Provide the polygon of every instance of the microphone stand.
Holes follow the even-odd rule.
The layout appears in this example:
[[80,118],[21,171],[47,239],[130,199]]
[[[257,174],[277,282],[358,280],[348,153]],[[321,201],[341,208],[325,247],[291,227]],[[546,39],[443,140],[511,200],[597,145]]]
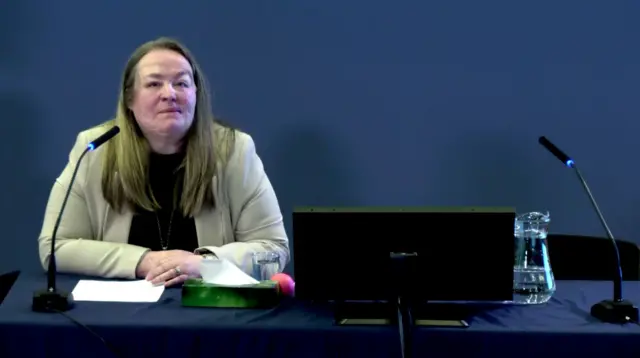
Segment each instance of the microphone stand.
[[607,224],[601,211],[589,187],[577,166],[571,159],[569,165],[574,170],[586,193],[592,205],[595,210],[601,224],[612,244],[614,252],[616,272],[613,278],[613,300],[603,300],[593,305],[590,312],[592,316],[604,322],[611,323],[626,323],[639,321],[639,314],[638,310],[633,303],[622,298],[622,285],[623,277],[619,249],[615,238]]
[[64,198],[53,229],[51,240],[49,260],[47,275],[47,289],[34,292],[32,300],[32,310],[38,312],[64,312],[70,310],[74,305],[73,294],[57,290],[56,281],[57,268],[55,250],[57,234],[65,208],[71,192],[82,161],[86,154],[94,150],[118,134],[120,130],[118,126],[113,127],[91,142],[87,146],[78,159],[65,194]]
[[597,303],[592,306],[590,312],[592,316],[606,323],[639,323],[639,315],[638,308],[633,305],[633,303],[622,298],[622,283],[623,279],[621,262],[617,243],[602,214],[596,201],[579,169],[571,158],[552,143],[546,137],[541,136],[538,141],[546,149],[565,165],[574,170],[598,216],[599,220],[612,244],[614,251],[616,270],[617,271],[613,278],[613,283],[614,287],[612,300],[603,300]]
[[32,305],[32,309],[37,312],[65,312],[73,308],[74,304],[73,294],[57,290],[56,283],[57,268],[56,261],[55,248],[57,232],[61,223],[62,215],[64,211],[70,195],[73,183],[74,183],[83,158],[93,148],[89,146],[83,151],[78,160],[70,181],[69,186],[62,203],[61,208],[54,226],[51,243],[48,269],[47,272],[47,289],[43,291],[39,291],[34,294]]
[[575,163],[571,163],[571,167],[573,168],[585,191],[592,205],[595,210],[601,224],[606,233],[608,238],[614,242],[615,263],[617,267],[613,282],[614,286],[614,301],[622,301],[622,272],[619,251],[617,244],[611,231],[606,222],[600,209],[591,192],[589,187]]

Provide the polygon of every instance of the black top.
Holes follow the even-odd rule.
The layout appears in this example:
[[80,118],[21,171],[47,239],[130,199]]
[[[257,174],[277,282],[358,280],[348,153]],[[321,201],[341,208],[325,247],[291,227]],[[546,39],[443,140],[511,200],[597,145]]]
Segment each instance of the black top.
[[[149,177],[151,189],[155,198],[162,208],[156,212],[150,212],[137,207],[132,222],[128,240],[129,244],[148,248],[153,251],[170,250],[182,250],[193,252],[198,246],[198,242],[194,219],[192,217],[186,218],[182,215],[178,205],[182,192],[182,187],[184,176],[184,169],[178,169],[184,158],[183,153],[169,155],[151,154],[149,166]],[[176,199],[174,205],[174,190],[176,190]]]

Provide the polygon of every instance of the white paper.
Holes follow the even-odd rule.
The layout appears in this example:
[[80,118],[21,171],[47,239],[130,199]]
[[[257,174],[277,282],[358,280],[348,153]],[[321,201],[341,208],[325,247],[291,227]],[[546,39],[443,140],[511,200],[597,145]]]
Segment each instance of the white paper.
[[249,285],[258,283],[260,282],[245,273],[236,266],[227,260],[209,259],[204,259],[201,263],[201,275],[204,282],[220,285],[231,286]]
[[145,280],[127,281],[104,281],[80,280],[72,292],[75,301],[121,302],[157,302],[160,298],[164,290],[164,285],[155,286],[150,282]]

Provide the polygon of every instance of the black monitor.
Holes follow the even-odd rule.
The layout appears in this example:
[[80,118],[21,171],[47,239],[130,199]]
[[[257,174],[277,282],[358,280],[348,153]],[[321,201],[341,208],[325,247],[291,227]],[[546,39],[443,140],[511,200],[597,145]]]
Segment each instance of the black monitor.
[[[511,208],[484,208],[480,207],[458,208],[328,208],[311,207],[293,209],[293,253],[295,261],[296,298],[301,300],[334,302],[363,301],[382,301],[392,299],[397,281],[408,281],[415,299],[422,302],[444,301],[451,302],[483,302],[510,301],[513,297],[514,235],[515,210]],[[390,256],[393,252],[415,254],[412,272],[400,278],[390,270]]]

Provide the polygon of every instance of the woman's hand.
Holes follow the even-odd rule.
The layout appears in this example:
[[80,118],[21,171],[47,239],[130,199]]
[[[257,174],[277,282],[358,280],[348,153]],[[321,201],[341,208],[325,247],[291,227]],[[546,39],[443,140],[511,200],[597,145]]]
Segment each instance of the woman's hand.
[[203,257],[190,252],[180,250],[162,251],[163,256],[158,261],[154,262],[154,267],[150,270],[146,276],[146,280],[150,281],[154,284],[159,284],[163,283],[167,287],[182,283],[188,278],[200,277],[200,263]]

